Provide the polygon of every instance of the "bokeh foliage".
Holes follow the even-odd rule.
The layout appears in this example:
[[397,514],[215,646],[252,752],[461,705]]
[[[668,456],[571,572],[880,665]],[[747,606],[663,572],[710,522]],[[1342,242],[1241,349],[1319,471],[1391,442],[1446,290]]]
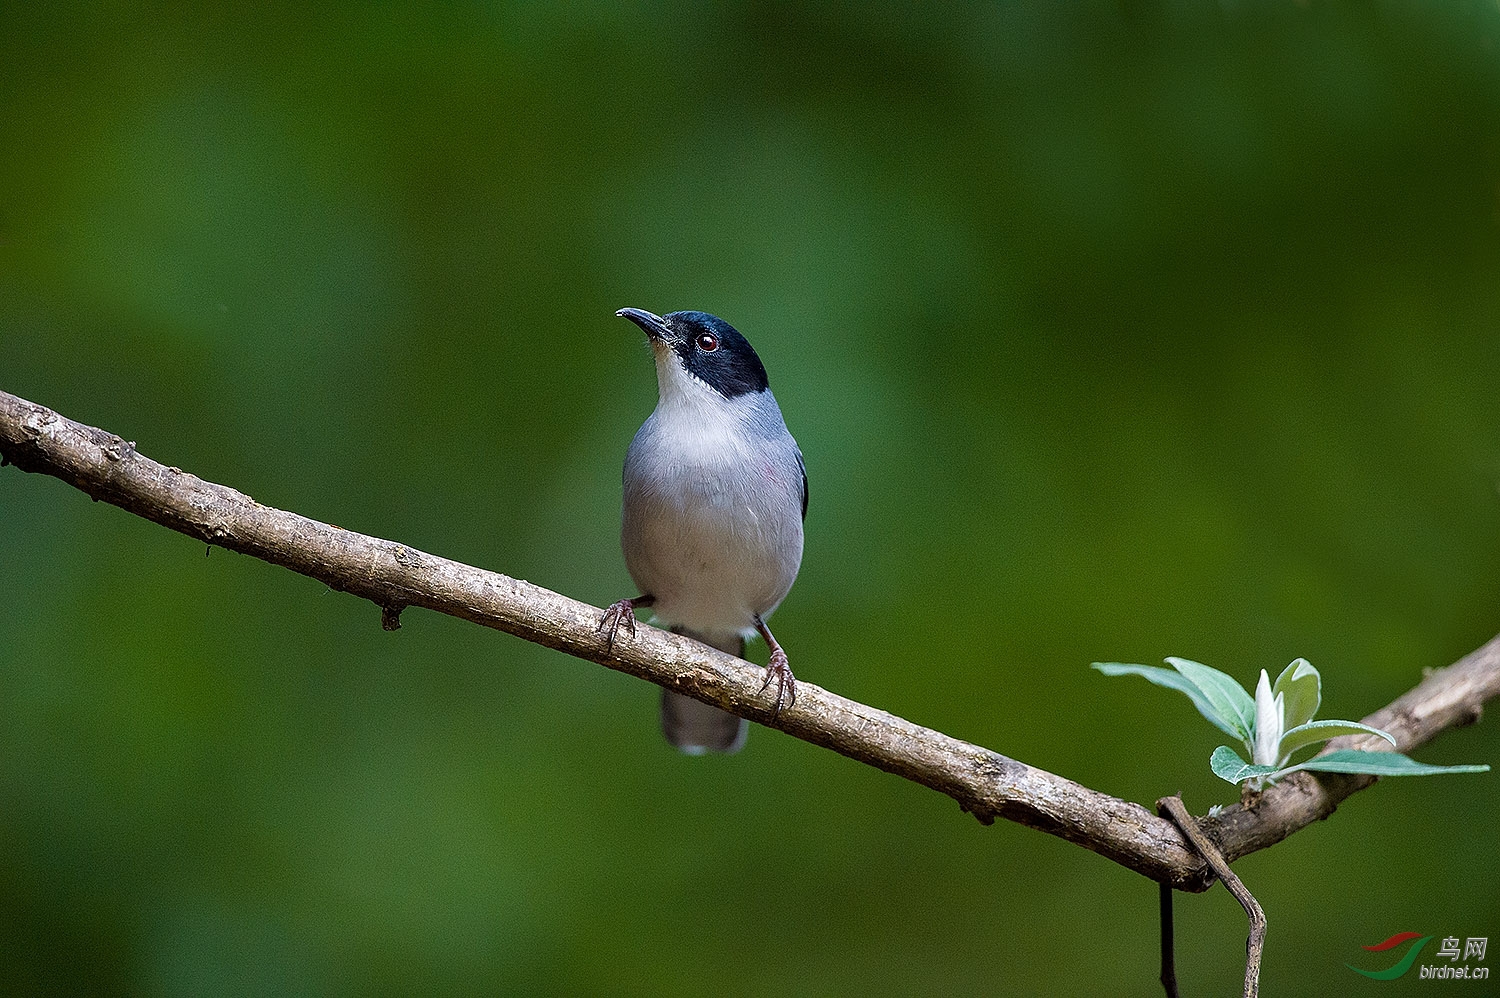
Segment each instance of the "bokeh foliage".
[[[648,355],[616,307],[702,308],[728,317],[759,349],[813,479],[806,565],[776,624],[800,677],[1143,803],[1178,789],[1196,811],[1233,796],[1207,769],[1213,734],[1184,703],[1091,673],[1088,662],[1189,656],[1249,680],[1306,655],[1325,675],[1330,716],[1361,717],[1500,630],[1500,15],[1493,4],[1312,3],[1002,5],[540,4],[203,7],[11,3],[0,8],[0,387],[136,440],[144,453],[286,508],[529,579],[601,605],[628,593],[617,544],[620,459],[655,396]],[[654,688],[504,636],[414,610],[388,635],[374,608],[274,567],[193,543],[43,478],[0,471],[0,991],[264,995],[463,992],[1156,994],[1154,886],[1078,848],[1012,825],[981,828],[944,798],[761,728],[733,759],[683,759],[656,734]],[[1389,783],[1350,800],[1335,818],[1237,867],[1270,913],[1267,992],[1318,993],[1364,984],[1341,966],[1396,930],[1496,936],[1500,795],[1490,775]],[[1243,917],[1221,892],[1179,903],[1179,970],[1190,992],[1231,992],[1241,972]],[[1492,720],[1415,753],[1431,762],[1500,762]]]

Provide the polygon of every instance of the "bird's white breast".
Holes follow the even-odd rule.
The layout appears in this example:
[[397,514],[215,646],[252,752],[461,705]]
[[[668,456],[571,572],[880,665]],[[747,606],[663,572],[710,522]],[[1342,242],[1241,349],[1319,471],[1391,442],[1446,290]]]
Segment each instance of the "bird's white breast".
[[801,511],[802,477],[794,442],[785,429],[769,392],[729,399],[707,393],[664,393],[660,405],[635,436],[626,458],[622,544],[629,573],[643,592],[654,596],[657,622],[709,635],[753,633],[755,616],[768,617],[789,591],[799,569],[803,542]]

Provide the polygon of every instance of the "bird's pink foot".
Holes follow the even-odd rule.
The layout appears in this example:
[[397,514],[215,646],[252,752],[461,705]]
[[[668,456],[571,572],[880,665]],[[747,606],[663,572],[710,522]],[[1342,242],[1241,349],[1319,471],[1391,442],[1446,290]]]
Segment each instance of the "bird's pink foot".
[[636,606],[649,605],[642,596],[635,599],[624,599],[616,602],[607,609],[596,631],[606,634],[606,649],[611,650],[618,631],[623,625],[633,639],[636,635],[636,623],[634,612]]
[[776,685],[776,700],[771,716],[774,721],[783,709],[790,709],[796,703],[796,683],[785,652],[778,646],[773,648],[770,658],[766,667],[766,676],[761,688],[761,693],[769,688],[774,679]]

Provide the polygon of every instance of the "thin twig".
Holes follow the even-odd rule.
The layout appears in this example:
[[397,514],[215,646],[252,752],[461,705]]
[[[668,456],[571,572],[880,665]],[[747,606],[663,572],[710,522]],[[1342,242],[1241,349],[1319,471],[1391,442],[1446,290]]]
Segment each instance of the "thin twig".
[[1180,797],[1176,795],[1158,800],[1158,810],[1165,810],[1189,840],[1195,849],[1207,862],[1215,874],[1245,910],[1249,921],[1243,994],[1243,998],[1255,998],[1258,994],[1258,981],[1267,928],[1264,913],[1257,901],[1233,871],[1218,849],[1200,829],[1197,823],[1187,811]]
[[[26,471],[52,475],[99,499],[197,539],[277,564],[368,600],[380,608],[383,626],[394,629],[405,606],[422,607],[479,623],[664,686],[946,794],[986,824],[1000,817],[1068,839],[1152,879],[1185,890],[1206,891],[1214,875],[1173,824],[1141,807],[798,680],[798,703],[775,716],[775,692],[761,692],[763,670],[690,639],[642,624],[633,638],[607,647],[597,627],[603,611],[535,585],[260,504],[248,496],[144,457],[131,442],[0,391],[0,459]],[[1445,729],[1475,720],[1484,701],[1500,694],[1499,637],[1456,665],[1433,673],[1388,709],[1397,713],[1386,726],[1406,751]],[[1266,792],[1254,812],[1232,806],[1204,824],[1231,859],[1271,844],[1331,812],[1338,802],[1369,783],[1368,778],[1317,779],[1301,772]]]
[[[1178,998],[1179,994],[1175,968],[1174,922],[1173,903],[1174,888],[1169,884],[1161,882],[1158,886],[1159,894],[1160,945],[1160,979],[1167,998]],[[1157,814],[1166,817],[1163,807],[1159,801]]]

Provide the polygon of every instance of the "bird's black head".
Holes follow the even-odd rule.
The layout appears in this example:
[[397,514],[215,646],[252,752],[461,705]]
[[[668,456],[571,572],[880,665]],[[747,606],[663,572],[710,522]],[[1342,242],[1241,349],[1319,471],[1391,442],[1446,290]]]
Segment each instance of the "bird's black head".
[[768,379],[763,365],[748,341],[728,323],[713,315],[699,311],[680,311],[661,316],[636,308],[625,308],[615,314],[629,319],[642,328],[653,342],[668,347],[685,370],[727,398],[768,389]]

